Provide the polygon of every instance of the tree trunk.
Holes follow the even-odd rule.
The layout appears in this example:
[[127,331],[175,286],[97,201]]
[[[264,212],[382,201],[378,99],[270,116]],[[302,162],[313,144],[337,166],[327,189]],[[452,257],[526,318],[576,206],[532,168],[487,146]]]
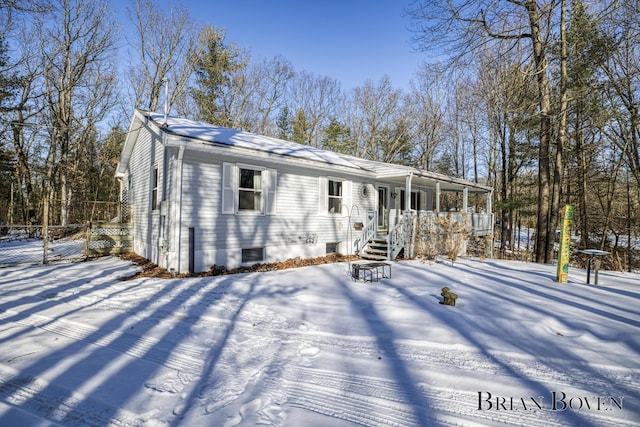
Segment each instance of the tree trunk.
[[[17,114],[18,118],[11,124],[15,152],[17,157],[16,170],[20,187],[20,193],[22,197],[22,220],[25,224],[30,225],[34,223],[36,218],[36,212],[34,203],[32,178],[27,153],[24,151],[22,143],[22,129],[24,122],[22,111],[18,110]],[[21,190],[24,185],[24,192]]]
[[[506,134],[507,130],[506,125],[502,127],[501,138],[501,159],[502,163],[501,174],[501,196],[502,202],[500,232],[501,230],[500,241],[500,249],[503,253],[510,241],[510,236],[508,228],[509,221],[509,217],[508,213],[510,209],[508,205],[509,197],[508,189],[509,185],[509,176],[507,172],[508,156],[507,147],[508,145],[506,140],[507,136]],[[507,119],[506,114],[503,115],[505,123]]]
[[560,42],[561,45],[560,82],[560,112],[558,134],[556,146],[553,180],[553,197],[550,212],[550,227],[552,227],[552,233],[553,239],[550,239],[552,243],[555,242],[555,229],[559,223],[560,202],[562,195],[563,157],[563,149],[566,144],[567,122],[567,107],[568,103],[567,88],[568,77],[567,66],[566,20],[565,22],[566,8],[566,0],[561,0],[561,7]]
[[[584,249],[588,247],[590,239],[589,237],[588,214],[587,204],[588,184],[587,163],[582,131],[581,131],[579,126],[577,126],[576,141],[576,150],[579,156],[580,193],[580,208],[581,230],[580,247]],[[578,125],[580,123],[579,116],[576,120]]]
[[535,262],[546,263],[551,259],[552,240],[549,236],[550,188],[550,155],[551,123],[551,105],[550,86],[547,72],[548,62],[540,29],[540,12],[536,0],[526,0],[525,4],[529,16],[534,57],[538,90],[540,115],[540,138],[538,158],[538,183],[539,187],[538,196],[538,205],[536,235],[536,249]]

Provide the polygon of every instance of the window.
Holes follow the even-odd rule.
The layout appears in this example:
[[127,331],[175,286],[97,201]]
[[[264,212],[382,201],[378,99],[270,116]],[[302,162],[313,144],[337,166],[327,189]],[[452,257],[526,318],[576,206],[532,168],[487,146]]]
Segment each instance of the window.
[[[412,191],[411,194],[411,209],[414,210],[420,210],[421,206],[421,193],[417,191]],[[405,190],[401,190],[400,195],[401,199],[400,200],[400,208],[403,212],[405,209],[405,197],[406,193]]]
[[277,170],[257,166],[223,163],[222,176],[221,210],[223,214],[251,213],[255,214],[276,215],[276,209]]
[[338,250],[338,244],[337,242],[329,243],[330,242],[326,243],[326,254],[336,254]]
[[239,168],[238,207],[238,211],[262,211],[262,172],[259,170]]
[[319,184],[318,195],[318,213],[321,215],[329,215],[336,214],[344,216],[348,213],[348,209],[343,209],[343,206],[351,207],[352,181],[323,176],[318,177]]
[[158,168],[159,167],[155,166],[153,171],[152,180],[152,186],[151,205],[151,209],[153,210],[157,210],[158,208],[158,183],[159,173]]
[[343,182],[329,179],[328,184],[328,209],[329,213],[341,213],[342,205],[342,183]]
[[242,248],[242,263],[253,263],[260,262],[264,261],[264,247],[260,247],[256,248]]

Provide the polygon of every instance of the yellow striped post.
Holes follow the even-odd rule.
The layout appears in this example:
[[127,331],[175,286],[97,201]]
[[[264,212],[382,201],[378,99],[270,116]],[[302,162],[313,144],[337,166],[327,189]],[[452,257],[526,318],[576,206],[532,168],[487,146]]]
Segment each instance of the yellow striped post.
[[574,216],[574,207],[571,205],[565,205],[561,212],[560,237],[558,255],[557,272],[556,281],[559,283],[568,283],[568,278],[570,251],[571,224]]

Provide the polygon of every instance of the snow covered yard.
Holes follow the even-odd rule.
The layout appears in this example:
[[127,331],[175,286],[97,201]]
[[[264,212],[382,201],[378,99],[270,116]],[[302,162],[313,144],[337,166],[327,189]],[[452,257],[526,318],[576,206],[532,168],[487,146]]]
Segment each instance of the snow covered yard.
[[[600,286],[585,285],[585,270],[570,270],[570,284],[554,283],[555,266],[503,261],[462,259],[455,263],[394,262],[391,278],[375,283],[353,282],[347,274],[348,265],[340,263],[281,271],[198,278],[119,280],[136,272],[136,266],[117,258],[107,257],[88,262],[0,269],[0,426],[107,426],[334,426],[545,425],[606,426],[638,425],[640,418],[640,275],[600,272]],[[459,295],[456,308],[439,304],[444,285]]]

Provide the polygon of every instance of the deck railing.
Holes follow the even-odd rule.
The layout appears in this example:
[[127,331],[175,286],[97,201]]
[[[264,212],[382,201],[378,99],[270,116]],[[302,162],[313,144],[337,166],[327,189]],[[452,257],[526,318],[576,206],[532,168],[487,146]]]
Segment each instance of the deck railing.
[[386,238],[388,250],[388,260],[394,260],[403,248],[407,247],[410,243],[411,229],[412,221],[416,211],[405,211],[396,225],[390,229],[389,233]]
[[360,237],[355,241],[355,253],[358,254],[361,252],[372,238],[375,237],[377,230],[377,225],[378,217],[376,211],[370,211],[367,215],[367,223],[363,227]]

